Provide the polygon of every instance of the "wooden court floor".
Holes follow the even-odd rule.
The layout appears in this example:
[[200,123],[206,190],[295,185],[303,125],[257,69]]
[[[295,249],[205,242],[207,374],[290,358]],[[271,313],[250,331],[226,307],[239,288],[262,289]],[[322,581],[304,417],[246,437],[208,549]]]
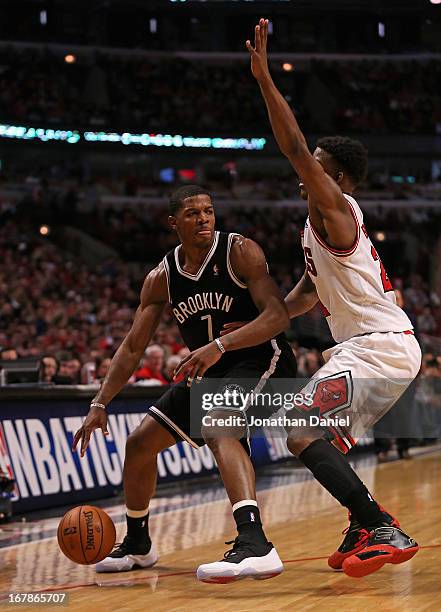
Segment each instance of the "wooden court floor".
[[[8,592],[67,591],[70,598],[65,608],[81,612],[127,611],[251,611],[334,610],[441,611],[441,531],[439,525],[441,502],[441,455],[440,451],[408,460],[357,469],[360,475],[382,504],[399,518],[403,527],[423,547],[413,560],[399,566],[387,565],[379,572],[363,579],[352,579],[327,567],[326,558],[341,542],[341,531],[347,525],[345,512],[319,485],[310,479],[291,482],[289,477],[279,480],[276,486],[260,492],[259,500],[266,530],[285,563],[285,571],[280,577],[265,581],[244,580],[230,585],[211,585],[200,583],[195,579],[195,568],[201,563],[221,558],[227,547],[223,541],[235,537],[229,505],[224,498],[187,505],[176,497],[176,508],[151,516],[151,533],[157,544],[161,557],[156,568],[117,574],[96,574],[92,567],[75,565],[62,555],[54,538],[25,543],[0,549],[0,610],[31,610],[37,607],[9,605],[5,596]],[[118,529],[119,542],[125,530],[122,523]],[[161,500],[156,500],[152,510],[161,508]],[[39,609],[53,609],[59,606],[39,606]],[[29,529],[42,529],[37,524]]]

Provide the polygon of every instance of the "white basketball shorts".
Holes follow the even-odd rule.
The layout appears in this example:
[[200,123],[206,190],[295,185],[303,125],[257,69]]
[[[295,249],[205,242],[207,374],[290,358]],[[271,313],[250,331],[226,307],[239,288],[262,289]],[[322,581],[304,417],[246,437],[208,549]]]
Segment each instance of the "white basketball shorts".
[[419,372],[421,361],[421,349],[412,331],[399,332],[373,333],[354,337],[323,352],[325,363],[316,373],[302,392],[313,394],[313,405],[301,409],[321,417],[321,424],[325,421],[330,424],[325,426],[333,442],[345,454],[366,431],[374,425],[396,402]]

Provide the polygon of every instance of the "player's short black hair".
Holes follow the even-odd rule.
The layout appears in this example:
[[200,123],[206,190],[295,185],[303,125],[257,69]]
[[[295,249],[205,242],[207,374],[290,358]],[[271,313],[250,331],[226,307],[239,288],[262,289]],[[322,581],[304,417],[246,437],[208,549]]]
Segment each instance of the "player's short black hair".
[[315,145],[330,154],[341,167],[344,172],[354,181],[356,186],[366,178],[368,165],[368,151],[360,141],[348,137],[338,136],[320,138]]
[[199,195],[207,195],[211,198],[210,192],[204,188],[198,185],[186,185],[181,187],[172,193],[169,200],[169,211],[170,215],[174,216],[181,206],[183,201],[187,198],[192,197]]

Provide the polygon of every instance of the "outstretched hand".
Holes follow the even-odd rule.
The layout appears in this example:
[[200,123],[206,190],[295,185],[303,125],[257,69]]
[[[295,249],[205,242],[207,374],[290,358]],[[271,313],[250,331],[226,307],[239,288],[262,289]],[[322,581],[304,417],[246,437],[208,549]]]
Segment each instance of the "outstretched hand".
[[92,406],[82,425],[75,434],[72,446],[72,452],[76,451],[78,443],[81,441],[80,456],[84,457],[90,441],[90,437],[94,430],[101,429],[104,435],[110,435],[107,426],[107,415],[106,410],[95,406]]
[[268,19],[260,19],[259,24],[255,26],[255,35],[254,48],[249,40],[246,41],[246,45],[251,57],[251,70],[253,75],[258,81],[269,75],[269,72],[267,56],[267,49],[268,27],[269,22]]

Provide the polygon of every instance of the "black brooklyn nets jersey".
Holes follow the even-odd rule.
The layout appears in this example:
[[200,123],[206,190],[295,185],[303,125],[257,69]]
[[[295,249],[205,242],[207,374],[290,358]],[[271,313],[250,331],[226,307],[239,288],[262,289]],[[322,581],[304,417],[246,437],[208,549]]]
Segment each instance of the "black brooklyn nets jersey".
[[[180,245],[166,255],[163,261],[167,275],[169,298],[173,313],[184,341],[191,350],[201,347],[219,336],[223,326],[227,323],[241,321],[249,321],[257,317],[259,313],[245,284],[236,277],[230,262],[230,253],[233,237],[238,234],[215,232],[214,242],[197,274],[190,274],[182,269],[179,260]],[[251,360],[267,362],[286,343],[283,333],[275,339],[254,347],[227,352],[218,363],[210,369],[210,374],[223,371],[244,360]]]

